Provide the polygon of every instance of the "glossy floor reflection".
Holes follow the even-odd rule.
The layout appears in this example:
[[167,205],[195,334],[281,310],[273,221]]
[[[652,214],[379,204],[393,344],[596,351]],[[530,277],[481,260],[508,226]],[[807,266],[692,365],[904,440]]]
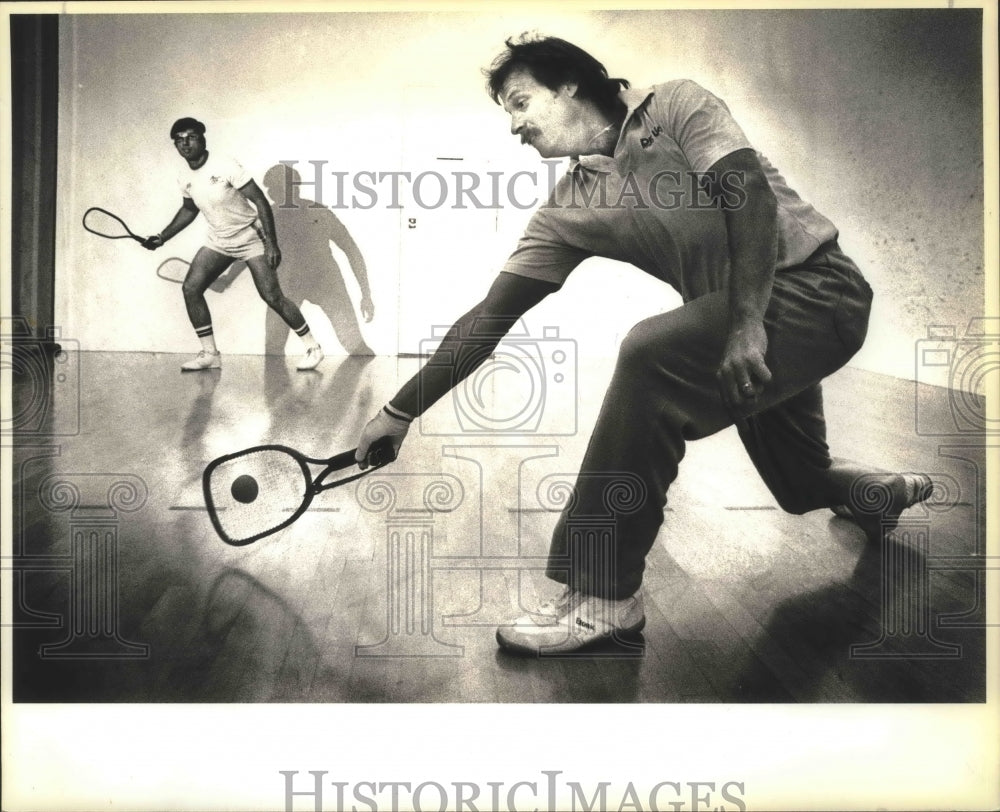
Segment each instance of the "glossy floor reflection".
[[[480,414],[459,414],[449,399],[415,425],[399,461],[354,485],[319,495],[305,516],[277,535],[242,548],[227,546],[215,535],[204,509],[200,476],[210,459],[257,443],[281,443],[321,457],[351,448],[363,424],[417,367],[415,359],[328,358],[317,372],[296,373],[293,358],[229,356],[222,370],[180,375],[181,356],[83,352],[63,360],[49,373],[30,371],[15,380],[15,415],[20,422],[14,457],[14,699],[29,702],[965,702],[985,699],[983,552],[985,479],[982,437],[920,431],[953,419],[948,392],[854,370],[841,371],[825,385],[832,451],[890,468],[928,470],[943,484],[930,505],[906,513],[896,539],[881,549],[869,546],[855,526],[826,512],[790,517],[775,507],[731,430],[691,445],[669,500],[667,521],[649,560],[646,590],[647,623],[640,646],[609,645],[581,656],[541,659],[511,657],[495,648],[494,625],[554,588],[540,575],[561,483],[571,482],[601,399],[578,398],[574,414],[547,414],[553,426],[577,424],[575,434],[483,433],[492,417],[516,415],[518,392],[488,392]],[[581,390],[603,392],[611,364],[580,366]]]

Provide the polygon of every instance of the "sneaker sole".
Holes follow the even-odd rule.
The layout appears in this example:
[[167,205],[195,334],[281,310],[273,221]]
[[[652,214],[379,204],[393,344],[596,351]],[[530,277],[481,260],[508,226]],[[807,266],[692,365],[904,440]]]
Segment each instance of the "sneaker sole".
[[637,624],[626,629],[618,629],[603,635],[598,636],[575,648],[546,653],[544,649],[539,649],[505,640],[498,629],[495,634],[496,640],[500,648],[506,651],[521,655],[540,656],[556,656],[589,650],[613,640],[636,638],[645,626],[646,620],[644,616]]

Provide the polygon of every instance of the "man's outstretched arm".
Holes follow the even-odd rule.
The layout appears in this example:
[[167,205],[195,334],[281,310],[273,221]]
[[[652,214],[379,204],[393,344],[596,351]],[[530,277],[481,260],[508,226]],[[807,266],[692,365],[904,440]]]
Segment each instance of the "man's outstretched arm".
[[356,458],[362,468],[366,467],[365,458],[371,444],[385,436],[393,438],[393,446],[397,452],[409,428],[409,423],[479,367],[490,355],[517,320],[549,294],[559,289],[558,284],[503,272],[498,275],[484,299],[462,316],[453,324],[435,352],[421,370],[402,387],[381,412],[367,424],[359,440]]

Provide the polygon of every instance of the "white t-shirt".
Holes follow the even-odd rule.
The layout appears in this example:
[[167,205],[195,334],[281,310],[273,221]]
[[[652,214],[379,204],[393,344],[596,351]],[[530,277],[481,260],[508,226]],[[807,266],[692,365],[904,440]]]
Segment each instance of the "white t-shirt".
[[246,241],[246,229],[254,223],[258,216],[257,210],[239,190],[253,179],[251,174],[233,158],[217,156],[210,152],[205,163],[196,170],[186,165],[178,174],[177,179],[182,195],[193,200],[203,214],[211,232],[212,240],[223,247],[236,247]]

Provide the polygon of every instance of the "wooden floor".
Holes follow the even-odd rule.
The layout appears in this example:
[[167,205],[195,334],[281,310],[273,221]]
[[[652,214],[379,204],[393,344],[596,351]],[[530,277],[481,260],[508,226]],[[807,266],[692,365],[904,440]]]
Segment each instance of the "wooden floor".
[[[304,517],[278,535],[245,547],[229,547],[215,535],[204,508],[200,477],[207,462],[220,455],[263,442],[287,444],[319,457],[352,447],[362,425],[418,366],[415,359],[328,358],[316,373],[296,373],[293,359],[228,356],[221,371],[180,375],[180,355],[79,353],[57,365],[52,382],[35,373],[15,381],[15,413],[23,426],[14,453],[14,700],[25,702],[656,702],[982,702],[985,698],[983,558],[985,485],[983,437],[954,430],[949,392],[855,370],[842,370],[825,385],[832,453],[873,462],[885,468],[930,471],[940,483],[930,506],[908,511],[895,539],[881,548],[867,544],[857,527],[824,511],[798,517],[778,511],[731,430],[692,445],[670,492],[667,520],[650,557],[645,585],[647,624],[640,642],[562,658],[516,658],[496,649],[494,626],[555,588],[539,573],[555,516],[551,484],[572,480],[601,398],[579,397],[575,434],[455,434],[455,413],[445,401],[411,432],[400,461],[353,486],[323,493]],[[611,370],[607,363],[578,369],[579,391],[602,393]],[[482,413],[511,407],[497,398]]]

